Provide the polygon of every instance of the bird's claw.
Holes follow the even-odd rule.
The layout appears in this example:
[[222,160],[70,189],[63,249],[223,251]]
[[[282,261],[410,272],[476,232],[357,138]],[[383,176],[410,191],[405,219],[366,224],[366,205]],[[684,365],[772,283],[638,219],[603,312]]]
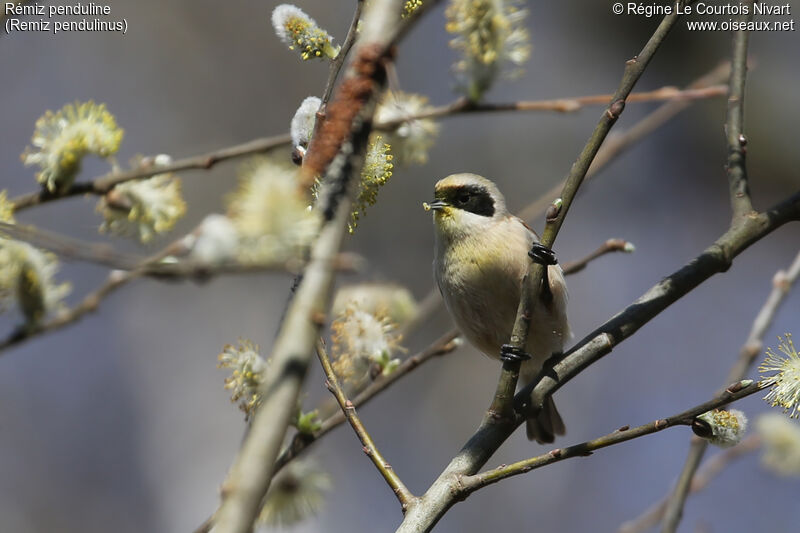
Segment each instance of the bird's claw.
[[521,349],[517,348],[512,345],[508,344],[502,344],[500,351],[500,359],[507,362],[520,362],[525,361],[531,359],[531,355]]
[[539,243],[534,243],[528,253],[529,257],[535,262],[546,266],[555,265],[558,263],[555,253],[549,248]]

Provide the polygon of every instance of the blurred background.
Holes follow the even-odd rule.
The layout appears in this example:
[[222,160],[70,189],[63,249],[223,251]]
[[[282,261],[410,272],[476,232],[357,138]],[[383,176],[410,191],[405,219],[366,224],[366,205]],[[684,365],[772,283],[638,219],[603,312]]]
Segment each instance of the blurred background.
[[[34,339],[1,355],[0,376],[0,530],[11,532],[190,532],[216,508],[220,484],[238,448],[246,424],[222,387],[226,372],[215,368],[220,348],[242,337],[254,340],[268,355],[291,280],[286,274],[217,278],[203,285],[140,280],[104,300],[100,312],[67,329]],[[277,39],[269,23],[275,1],[108,1],[114,19],[127,18],[128,33],[16,33],[0,37],[3,127],[0,133],[1,186],[12,196],[37,189],[33,171],[19,161],[39,116],[75,100],[104,102],[126,132],[118,157],[163,153],[179,158],[285,131],[302,98],[321,94],[329,68],[322,62],[303,62]],[[613,163],[581,191],[555,247],[562,262],[582,257],[609,237],[625,238],[637,246],[635,254],[606,256],[568,279],[572,328],[579,339],[701,251],[727,228],[729,218],[723,130],[726,102],[720,98],[698,102]],[[669,415],[706,400],[721,385],[779,268],[786,268],[800,245],[798,226],[790,224],[748,249],[727,273],[708,280],[555,395],[569,431],[561,446]],[[517,211],[563,177],[596,123],[599,107],[573,114],[515,113],[472,115],[445,119],[427,165],[399,168],[345,247],[368,258],[364,273],[340,281],[391,281],[407,286],[420,299],[431,289],[432,218],[420,208],[438,179],[453,172],[472,171],[494,179]],[[522,531],[612,531],[668,492],[684,461],[691,432],[678,428],[601,451],[590,458],[570,460],[484,489],[452,509],[436,529],[443,532]],[[494,391],[499,365],[467,347],[422,367],[359,411],[376,443],[413,492],[421,494],[475,429]],[[496,84],[487,101],[553,98],[614,92],[626,60],[638,52],[659,21],[655,18],[611,15],[611,1],[528,2],[533,53],[521,79]],[[800,41],[796,32],[751,34],[754,69],[747,81],[748,162],[755,205],[762,209],[799,188],[797,136]],[[800,519],[800,480],[768,474],[753,453],[734,464],[686,506],[682,531],[793,530]],[[402,518],[395,499],[366,458],[350,429],[343,426],[325,439],[312,454],[330,471],[334,487],[322,511],[294,531],[392,531]],[[401,87],[443,105],[455,97],[449,67],[455,60],[439,5],[408,36],[399,48],[397,65]],[[690,32],[681,24],[672,32],[637,86],[637,91],[685,85],[729,57],[729,32]],[[114,242],[121,250],[147,252],[133,243],[97,235],[96,199],[79,197],[24,211],[17,219],[86,240]],[[182,174],[188,211],[172,237],[193,228],[207,213],[223,211],[223,195],[234,188],[236,162]],[[299,5],[342,42],[355,3],[305,0]],[[105,268],[66,262],[59,277],[73,282],[72,304],[105,279]],[[764,342],[775,347],[777,334],[800,331],[800,290],[790,295]],[[495,466],[547,451],[516,433],[486,466]],[[452,326],[443,310],[404,342],[412,354]],[[317,364],[307,380],[307,408],[328,397]],[[630,104],[616,128],[624,130],[659,104]],[[106,173],[106,163],[88,159],[80,180]],[[752,397],[738,405],[753,417],[769,407]],[[10,313],[0,319],[6,334],[20,318]]]

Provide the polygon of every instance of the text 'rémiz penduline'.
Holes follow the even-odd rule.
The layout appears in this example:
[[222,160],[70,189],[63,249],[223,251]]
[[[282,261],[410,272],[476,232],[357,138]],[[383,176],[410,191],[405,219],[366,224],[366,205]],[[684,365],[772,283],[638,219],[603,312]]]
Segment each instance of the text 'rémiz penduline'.
[[66,5],[50,5],[48,6],[36,3],[24,5],[11,2],[5,2],[5,16],[16,15],[21,15],[44,16],[50,17],[57,16],[71,16],[78,15],[83,16],[110,15],[111,11],[110,6],[97,4],[93,2],[85,3],[78,3]]

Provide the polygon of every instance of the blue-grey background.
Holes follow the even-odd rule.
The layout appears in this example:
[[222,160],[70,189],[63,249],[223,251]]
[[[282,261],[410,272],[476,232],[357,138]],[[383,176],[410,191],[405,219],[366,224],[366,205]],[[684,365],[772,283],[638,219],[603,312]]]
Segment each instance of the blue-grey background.
[[[219,485],[238,448],[244,427],[241,413],[229,403],[215,359],[222,345],[243,337],[255,340],[268,352],[291,279],[285,275],[217,279],[203,286],[142,280],[110,296],[95,316],[2,354],[0,364],[0,530],[11,532],[186,532],[198,525],[217,505]],[[303,62],[278,41],[269,24],[273,1],[109,1],[113,19],[127,18],[128,33],[18,34],[0,36],[1,105],[0,186],[14,195],[36,188],[33,169],[23,167],[19,155],[28,143],[37,116],[75,100],[105,102],[126,131],[119,158],[166,152],[178,158],[284,131],[303,97],[320,94],[329,68],[321,62]],[[581,256],[610,236],[636,243],[636,254],[607,256],[569,279],[573,328],[578,339],[698,253],[726,228],[729,216],[724,161],[724,98],[697,103],[610,166],[581,192],[560,235],[556,250],[563,261]],[[675,412],[707,399],[723,380],[778,269],[787,266],[799,248],[797,225],[783,228],[745,252],[728,272],[701,285],[555,396],[569,428],[562,446]],[[516,210],[564,176],[601,113],[595,108],[569,115],[523,113],[467,116],[445,120],[427,166],[399,169],[346,246],[370,260],[362,279],[396,281],[422,297],[431,287],[432,232],[430,218],[420,207],[437,179],[457,171],[475,171],[496,180]],[[521,531],[611,531],[662,496],[672,484],[686,454],[690,432],[674,429],[522,476],[484,490],[452,509],[437,528],[444,532]],[[494,389],[499,365],[468,348],[423,367],[359,412],[382,451],[414,492],[422,492],[476,427]],[[486,97],[492,101],[565,97],[614,91],[626,60],[636,53],[656,26],[657,18],[611,15],[611,1],[529,2],[533,54],[522,79],[498,84]],[[747,86],[748,161],[755,204],[762,209],[799,187],[797,138],[800,38],[794,33],[753,33],[750,46],[755,67]],[[800,480],[772,477],[752,455],[729,467],[707,490],[688,501],[682,531],[793,530],[800,519]],[[315,453],[331,472],[335,486],[322,513],[295,531],[390,531],[402,519],[395,499],[363,455],[351,430],[343,427],[326,439]],[[438,105],[454,98],[449,67],[454,59],[439,6],[405,39],[397,54],[402,89],[427,94]],[[728,32],[690,33],[681,25],[669,37],[639,83],[638,90],[686,84],[730,55]],[[208,212],[223,210],[222,196],[235,186],[235,162],[182,174],[189,211],[177,230],[189,230]],[[76,198],[25,211],[18,219],[88,240],[100,240],[94,198]],[[301,6],[342,41],[355,3],[305,0]],[[74,284],[72,303],[105,279],[105,269],[70,262],[60,275]],[[767,336],[768,344],[785,331],[800,333],[800,293],[791,294]],[[489,466],[544,452],[518,433],[500,450]],[[451,323],[443,311],[406,342],[412,352],[438,336]],[[626,128],[658,104],[630,104],[616,128]],[[308,379],[308,405],[327,397],[316,367]],[[740,404],[752,416],[768,408],[755,397]],[[104,163],[87,162],[83,180],[105,172]],[[18,317],[1,317],[3,330],[10,331]],[[115,241],[123,249],[136,250],[135,244]]]

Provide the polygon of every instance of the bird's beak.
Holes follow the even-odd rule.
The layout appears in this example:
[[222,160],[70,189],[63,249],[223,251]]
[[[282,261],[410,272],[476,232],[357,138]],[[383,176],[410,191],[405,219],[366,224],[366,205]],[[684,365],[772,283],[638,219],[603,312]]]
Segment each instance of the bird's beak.
[[442,210],[449,205],[445,202],[441,200],[436,200],[430,203],[425,203],[424,206],[426,210]]

